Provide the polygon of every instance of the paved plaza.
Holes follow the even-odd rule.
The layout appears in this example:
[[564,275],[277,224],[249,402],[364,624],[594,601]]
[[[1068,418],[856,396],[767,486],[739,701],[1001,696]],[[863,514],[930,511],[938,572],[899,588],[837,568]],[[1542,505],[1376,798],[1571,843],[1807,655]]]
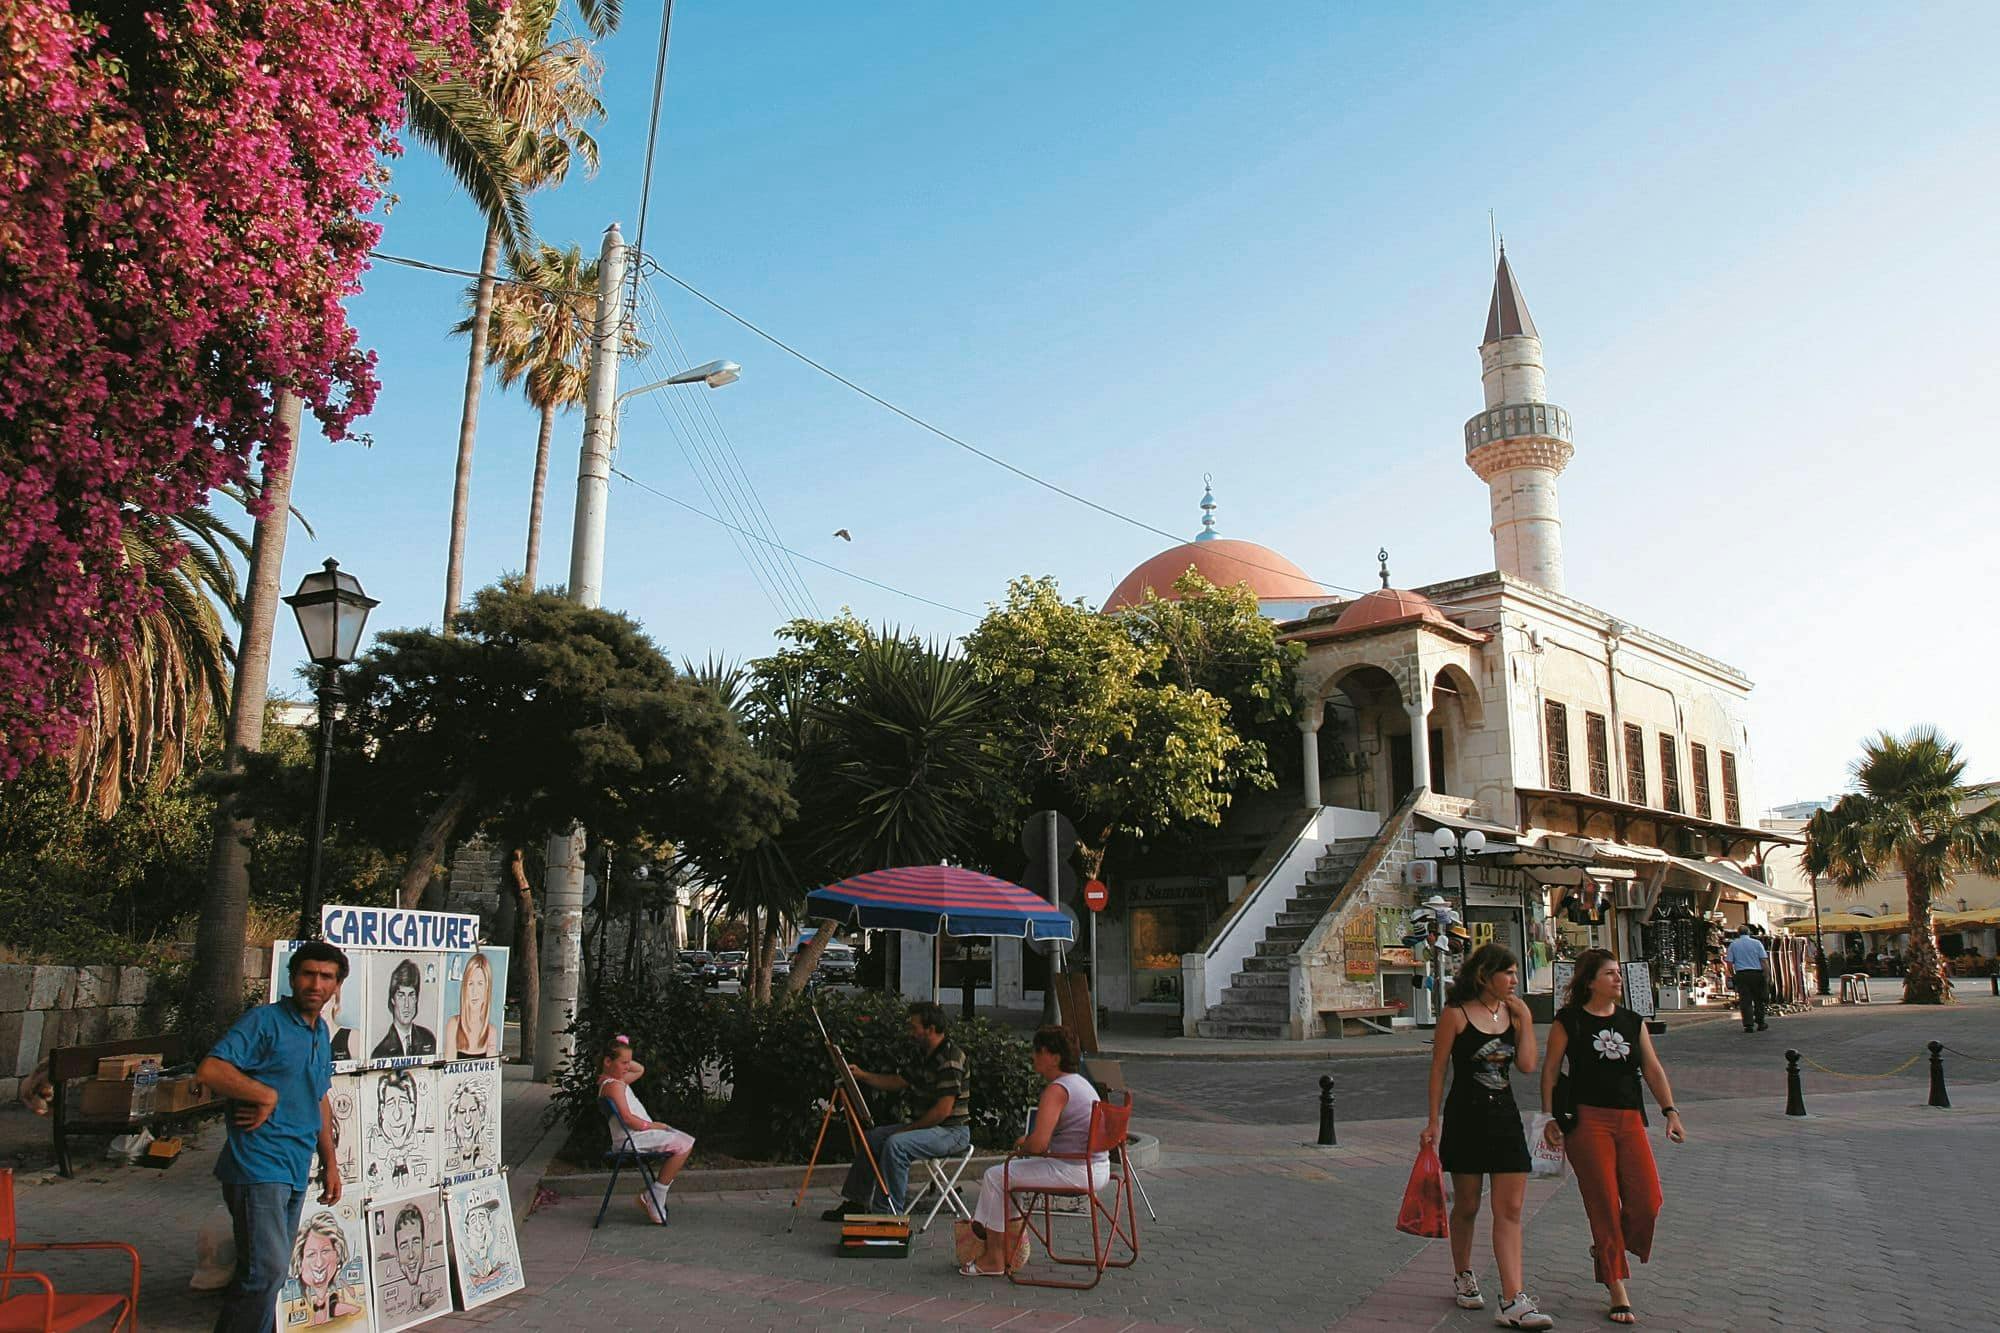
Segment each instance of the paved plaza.
[[[1021,1329],[1490,1329],[1491,1312],[1459,1312],[1449,1301],[1448,1247],[1398,1235],[1391,1226],[1420,1125],[1409,1089],[1421,1088],[1422,1060],[1364,1055],[1325,1061],[1128,1061],[1144,1128],[1161,1138],[1161,1164],[1144,1174],[1160,1220],[1142,1218],[1141,1263],[1080,1294],[956,1277],[947,1224],[935,1225],[908,1260],[860,1261],[835,1257],[832,1229],[814,1219],[831,1191],[820,1189],[794,1225],[789,1189],[677,1193],[671,1227],[649,1227],[628,1197],[593,1232],[596,1199],[565,1195],[535,1210],[520,1233],[532,1286],[526,1293],[429,1328],[488,1324],[507,1329],[890,1329],[956,1326]],[[1758,1039],[1725,1022],[1677,1028],[1663,1046],[1687,1113],[1691,1142],[1676,1148],[1654,1134],[1667,1201],[1653,1263],[1635,1270],[1632,1294],[1649,1327],[1675,1329],[1967,1329],[2000,1327],[2000,1293],[1985,1279],[1995,1251],[1991,1165],[2000,1149],[2000,1062],[2000,1034],[2000,1002],[1942,1011],[1888,1007],[1790,1017]],[[106,1168],[69,1182],[24,1178],[18,1206],[30,1239],[115,1235],[136,1240],[146,1255],[145,1327],[205,1329],[214,1299],[186,1292],[194,1230],[214,1206],[207,1151],[165,1174]],[[1574,1183],[1532,1184],[1527,1208],[1530,1289],[1563,1327],[1606,1327]],[[1808,1119],[1783,1117],[1782,1049],[1794,1044],[1828,1067],[1865,1075],[1898,1065],[1934,1037],[1950,1044],[1952,1110],[1925,1107],[1924,1061],[1889,1079],[1837,1078],[1808,1069]],[[1309,1147],[1317,1074],[1333,1071],[1351,1108],[1334,1149]],[[522,1162],[534,1149],[518,1108],[541,1091],[511,1078],[509,1158]],[[1483,1229],[1475,1251],[1488,1294],[1498,1287]]]

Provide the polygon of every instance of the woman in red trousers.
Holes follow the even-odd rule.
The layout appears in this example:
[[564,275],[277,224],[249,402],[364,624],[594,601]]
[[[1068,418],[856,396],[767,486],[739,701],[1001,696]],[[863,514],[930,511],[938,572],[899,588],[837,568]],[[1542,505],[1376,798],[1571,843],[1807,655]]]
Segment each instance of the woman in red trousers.
[[[1545,1132],[1549,1145],[1563,1147],[1576,1176],[1592,1232],[1596,1279],[1609,1290],[1609,1320],[1626,1326],[1638,1322],[1625,1283],[1630,1274],[1626,1252],[1648,1261],[1663,1195],[1648,1138],[1640,1084],[1643,1077],[1662,1109],[1670,1142],[1684,1142],[1685,1132],[1667,1077],[1641,1017],[1621,1004],[1623,978],[1611,953],[1592,948],[1579,956],[1564,1002],[1551,1029],[1541,1083],[1543,1110],[1555,1112],[1555,1080],[1567,1059],[1571,1095]],[[1575,1120],[1566,1132],[1558,1126],[1573,1107]]]

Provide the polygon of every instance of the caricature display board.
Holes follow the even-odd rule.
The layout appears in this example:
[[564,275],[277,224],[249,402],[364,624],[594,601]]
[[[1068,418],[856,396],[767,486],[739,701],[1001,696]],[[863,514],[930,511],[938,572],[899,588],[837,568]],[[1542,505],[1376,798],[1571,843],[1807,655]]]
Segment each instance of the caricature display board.
[[502,1053],[504,1002],[507,991],[508,950],[494,948],[444,954],[443,1018],[440,1031],[442,1056],[447,1060],[499,1058]]
[[463,1182],[444,1191],[460,1307],[469,1310],[525,1287],[514,1228],[506,1174]]
[[372,1199],[366,1211],[369,1267],[378,1333],[395,1333],[453,1310],[449,1281],[444,1214],[440,1192],[434,1189],[420,1194]]
[[349,1333],[373,1333],[376,1328],[370,1296],[368,1251],[362,1205],[345,1198],[330,1207],[310,1197],[292,1247],[286,1279],[280,1291],[276,1323],[279,1333],[305,1328],[343,1330]]
[[491,1174],[499,1168],[500,1072],[497,1060],[477,1060],[447,1064],[441,1071],[438,1101],[441,1123],[441,1174],[445,1184]]
[[[510,951],[480,943],[477,916],[338,905],[323,909],[323,936],[347,955],[351,972],[325,1013],[334,1041],[335,1073],[330,1092],[343,1199],[329,1208],[309,1194],[277,1314],[279,1333],[318,1326],[395,1333],[456,1308],[469,1309],[522,1289],[524,1280],[502,1159],[500,1059]],[[290,994],[289,962],[300,941],[275,943],[270,999]]]

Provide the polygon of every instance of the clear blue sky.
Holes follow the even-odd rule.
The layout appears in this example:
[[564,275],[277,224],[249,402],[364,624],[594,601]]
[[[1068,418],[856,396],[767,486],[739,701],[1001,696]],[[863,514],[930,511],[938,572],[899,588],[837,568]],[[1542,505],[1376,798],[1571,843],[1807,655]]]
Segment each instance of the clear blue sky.
[[[1995,144],[2000,142],[2000,10],[1990,5],[1362,6],[1272,3],[1233,17],[1210,6],[683,3],[678,4],[648,247],[668,269],[860,382],[1010,460],[1166,529],[1193,535],[1203,472],[1214,473],[1221,533],[1266,542],[1324,581],[1365,586],[1381,544],[1404,586],[1490,569],[1485,489],[1462,464],[1461,422],[1481,405],[1476,351],[1490,285],[1487,208],[1495,210],[1545,345],[1552,398],[1574,412],[1578,452],[1561,485],[1571,594],[1742,667],[1758,682],[1752,725],[1761,801],[1776,803],[1836,790],[1864,732],[1934,720],[1966,743],[1977,776],[2000,776],[1999,634],[1985,606],[1996,568]],[[744,380],[707,396],[781,536],[800,552],[974,613],[1021,573],[1048,574],[1093,603],[1164,541],[1034,488],[863,401],[661,283],[659,293],[691,360],[737,359]],[[286,582],[334,554],[382,600],[376,627],[435,623],[440,612],[464,346],[445,332],[461,310],[454,280],[381,266],[350,308],[385,382],[366,447],[309,443],[294,495],[319,537],[293,530]],[[606,594],[677,656],[758,654],[780,618],[726,532],[614,480]],[[658,9],[628,0],[626,30],[609,42],[603,172],[535,200],[544,237],[593,247],[608,221],[635,224]],[[522,403],[488,386],[475,465],[468,587],[520,567],[536,420]],[[397,168],[384,250],[471,268],[481,227],[433,163],[415,149]],[[619,464],[648,483],[707,508],[681,423],[642,400],[626,416]],[[816,606],[953,636],[971,620],[801,565]],[[550,481],[543,580],[565,573],[580,416],[562,421]]]

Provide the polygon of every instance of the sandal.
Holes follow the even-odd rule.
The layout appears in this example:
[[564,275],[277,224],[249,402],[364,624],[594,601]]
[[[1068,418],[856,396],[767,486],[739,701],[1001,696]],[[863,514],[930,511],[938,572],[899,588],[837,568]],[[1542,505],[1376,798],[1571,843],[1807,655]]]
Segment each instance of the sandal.
[[1007,1276],[1006,1270],[990,1271],[979,1267],[977,1260],[972,1260],[960,1265],[957,1271],[960,1276],[967,1277],[982,1277],[999,1278]]
[[1628,1304],[1621,1304],[1610,1307],[1606,1316],[1609,1321],[1615,1324],[1630,1326],[1639,1323],[1633,1307]]

